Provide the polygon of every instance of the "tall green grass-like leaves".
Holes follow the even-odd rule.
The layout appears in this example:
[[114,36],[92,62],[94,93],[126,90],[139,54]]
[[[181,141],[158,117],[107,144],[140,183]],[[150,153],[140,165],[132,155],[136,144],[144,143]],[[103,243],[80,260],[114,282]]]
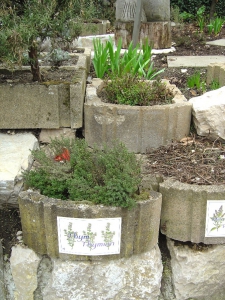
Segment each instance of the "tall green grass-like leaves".
[[106,75],[113,79],[113,77],[117,76],[121,76],[126,74],[130,74],[134,76],[139,76],[146,79],[153,79],[157,75],[165,70],[156,71],[153,67],[153,62],[151,61],[152,55],[152,48],[149,46],[147,40],[140,50],[138,44],[135,48],[131,42],[126,52],[122,55],[121,51],[122,47],[122,38],[118,42],[117,48],[118,49],[114,50],[114,45],[112,39],[108,40],[105,46],[98,40],[94,40],[94,52],[95,50],[94,56],[93,63],[97,77],[102,78]]
[[212,29],[212,30],[216,36],[219,32],[220,33],[221,30],[224,23],[224,19],[217,17],[207,26],[212,28],[209,29],[213,28]]
[[94,66],[95,71],[98,78],[103,78],[105,74],[108,70],[109,68],[108,61],[109,51],[107,46],[105,46],[101,43],[100,39],[95,39],[93,40],[94,48],[94,57],[92,61]]

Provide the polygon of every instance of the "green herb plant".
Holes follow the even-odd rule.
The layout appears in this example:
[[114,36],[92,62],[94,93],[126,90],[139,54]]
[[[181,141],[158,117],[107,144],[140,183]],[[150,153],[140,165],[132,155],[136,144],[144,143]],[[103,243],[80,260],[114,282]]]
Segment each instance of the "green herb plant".
[[[44,151],[43,149],[32,151],[32,154],[35,160],[36,167],[33,169],[24,173],[25,186],[37,189],[44,195],[49,197],[58,198],[63,200],[88,201],[94,204],[99,204],[131,208],[136,204],[134,195],[138,192],[138,188],[141,179],[140,174],[140,161],[137,160],[134,153],[130,153],[124,145],[115,141],[111,147],[106,146],[102,149],[96,148],[90,150],[84,140],[78,139],[74,141],[64,138],[52,140],[49,146],[49,151]],[[63,149],[67,149],[70,154],[70,159],[58,161],[55,160],[58,154],[62,153]]]
[[172,98],[175,96],[166,88],[166,84],[160,81],[152,81],[140,80],[138,76],[133,76],[129,74],[125,74],[123,77],[118,76],[111,80],[105,80],[105,84],[103,88],[99,93],[99,96],[102,97],[103,101],[116,104],[121,104],[135,106],[135,105],[142,106],[147,106],[159,104],[167,104],[172,103]]
[[204,92],[206,91],[206,85],[205,81],[201,79],[201,75],[199,71],[198,71],[193,74],[193,75],[188,78],[187,83],[187,84],[189,88],[195,88],[199,90],[203,90],[201,91]]
[[137,75],[146,79],[151,80],[164,71],[164,69],[158,71],[154,69],[152,58],[152,49],[147,41],[143,44],[141,51],[138,44],[135,48],[131,42],[126,52],[122,55],[121,51],[122,49],[122,39],[119,39],[118,44],[116,50],[114,50],[114,44],[111,38],[107,41],[105,45],[98,39],[94,39],[93,43],[94,45],[94,54],[93,63],[94,67],[97,77],[102,78],[108,76],[112,79],[116,76],[122,76],[129,73],[133,76]]
[[201,33],[202,31],[203,33],[205,26],[205,7],[204,5],[200,7],[197,11],[197,22]]

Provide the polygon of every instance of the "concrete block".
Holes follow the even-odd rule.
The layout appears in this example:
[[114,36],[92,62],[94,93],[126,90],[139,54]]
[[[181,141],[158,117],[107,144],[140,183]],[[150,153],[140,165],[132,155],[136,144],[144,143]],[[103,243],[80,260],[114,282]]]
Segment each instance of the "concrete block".
[[[38,84],[6,84],[0,86],[0,98],[1,102],[0,119],[0,129],[47,128],[47,129],[64,127],[79,128],[83,126],[83,106],[85,91],[87,74],[90,69],[90,59],[91,51],[90,49],[80,55],[76,54],[78,57],[77,65],[61,67],[72,71],[71,84],[50,84],[46,83]],[[49,69],[49,67],[43,67],[43,69]]]
[[87,86],[86,95],[86,100],[84,108],[85,120],[85,139],[90,147],[96,145],[100,147],[105,143],[109,145],[116,139],[124,143],[129,150],[138,153],[145,153],[148,149],[157,147],[168,144],[173,140],[178,140],[189,134],[191,115],[191,109],[192,105],[186,101],[185,97],[181,93],[174,85],[167,84],[174,94],[173,103],[174,104],[149,106],[139,106],[119,105],[102,102],[98,96],[96,91],[101,81],[98,79]]
[[218,81],[221,87],[225,85],[225,63],[213,63],[215,64],[210,64],[207,69],[207,85],[209,85],[214,81]]
[[225,237],[205,237],[206,213],[207,200],[225,200],[225,193],[224,186],[220,185],[206,185],[202,186],[193,184],[193,185],[182,183],[172,179],[168,179],[159,184],[159,191],[162,195],[162,201],[161,222],[160,229],[163,234],[172,239],[185,242],[190,241],[194,243],[215,244],[225,243]]
[[[130,210],[119,207],[114,207],[99,205],[90,205],[72,201],[65,201],[54,199],[50,199],[35,192],[29,191],[20,193],[19,202],[20,211],[23,233],[23,242],[36,252],[42,254],[46,254],[52,257],[58,257],[63,259],[76,260],[103,260],[116,259],[124,257],[129,257],[133,255],[148,251],[156,245],[158,241],[158,235],[161,206],[161,195],[156,192],[150,192],[150,196],[148,200],[137,202],[137,206]],[[57,225],[57,216],[76,218],[113,218],[122,217],[121,242],[121,249],[120,254],[97,256],[89,256],[59,253]]]
[[39,141],[43,143],[50,143],[51,141],[51,139],[59,138],[62,136],[66,138],[75,139],[75,135],[76,131],[70,128],[60,128],[58,129],[42,129],[39,137]]

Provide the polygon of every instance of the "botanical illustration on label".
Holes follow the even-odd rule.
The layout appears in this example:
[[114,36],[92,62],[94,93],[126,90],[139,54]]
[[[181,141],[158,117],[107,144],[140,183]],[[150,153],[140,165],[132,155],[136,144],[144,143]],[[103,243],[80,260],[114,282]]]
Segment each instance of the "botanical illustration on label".
[[208,237],[225,237],[225,200],[209,200],[207,201],[206,220],[206,225],[205,236]]
[[60,253],[64,253],[80,255],[101,255],[120,254],[121,229],[121,218],[110,218],[88,219],[75,218],[57,217],[58,234],[59,250]]

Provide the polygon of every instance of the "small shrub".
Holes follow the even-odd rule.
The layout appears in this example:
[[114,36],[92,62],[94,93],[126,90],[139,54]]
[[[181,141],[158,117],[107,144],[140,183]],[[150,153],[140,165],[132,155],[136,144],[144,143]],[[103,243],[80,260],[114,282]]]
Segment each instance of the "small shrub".
[[151,82],[149,81],[141,80],[137,77],[131,76],[130,74],[126,74],[120,78],[119,76],[114,78],[110,81],[105,79],[105,85],[99,96],[100,96],[104,99],[102,100],[110,103],[130,105],[134,106],[137,105],[142,106],[146,106],[160,104],[166,104],[171,103],[172,97],[173,99],[173,94],[167,89],[165,84],[160,81],[155,81]]
[[92,203],[131,208],[135,205],[135,199],[134,195],[138,192],[138,186],[140,183],[140,162],[136,160],[135,154],[129,152],[123,144],[116,142],[110,147],[105,146],[103,150],[96,148],[90,150],[84,140],[77,139],[72,142],[68,139],[61,138],[52,140],[49,149],[48,154],[43,150],[39,150],[31,151],[37,166],[29,172],[23,172],[26,187],[31,187],[40,190],[41,193],[49,197],[59,198],[63,200],[87,201],[91,201]]

